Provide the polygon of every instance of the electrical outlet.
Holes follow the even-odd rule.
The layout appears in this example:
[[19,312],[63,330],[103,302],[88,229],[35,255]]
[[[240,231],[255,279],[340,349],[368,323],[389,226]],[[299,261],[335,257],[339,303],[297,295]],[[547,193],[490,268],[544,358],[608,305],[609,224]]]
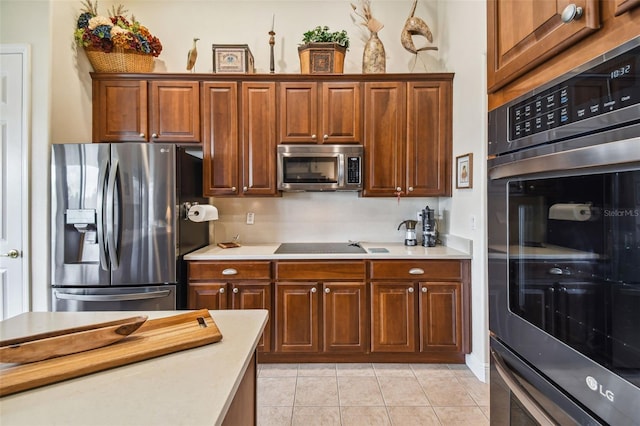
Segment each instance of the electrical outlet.
[[416,217],[418,221],[422,221],[422,211],[419,210],[418,212],[417,210]]
[[253,212],[248,212],[246,218],[246,224],[251,225],[255,224],[254,223],[255,215]]
[[470,224],[471,230],[476,230],[477,228],[477,222],[476,217],[475,215],[471,215],[470,220]]

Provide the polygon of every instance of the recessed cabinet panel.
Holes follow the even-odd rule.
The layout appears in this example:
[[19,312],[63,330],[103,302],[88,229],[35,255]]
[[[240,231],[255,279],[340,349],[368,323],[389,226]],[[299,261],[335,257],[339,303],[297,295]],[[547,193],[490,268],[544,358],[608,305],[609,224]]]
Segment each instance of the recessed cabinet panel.
[[227,309],[228,305],[227,300],[227,285],[223,283],[216,284],[207,283],[189,284],[188,303],[188,309],[211,309],[216,310],[223,309]]
[[457,352],[462,350],[462,298],[460,294],[461,288],[461,283],[430,282],[419,284],[420,291],[419,295],[420,299],[419,307],[420,311],[420,351],[450,351]]
[[361,136],[361,108],[360,83],[339,83],[333,82],[331,83],[323,83],[322,88],[322,124],[321,129],[322,139],[322,143],[359,143],[362,141]]
[[280,143],[311,143],[317,141],[318,117],[318,102],[317,83],[309,82],[284,82],[280,83],[279,100],[280,116],[279,137]]
[[242,195],[257,195],[272,196],[277,194],[276,183],[276,136],[275,83],[271,82],[263,83],[251,82],[242,84],[242,100],[241,104],[242,116],[242,174],[243,180]]
[[236,194],[239,186],[239,155],[237,85],[235,82],[212,82],[203,84],[202,93],[203,117],[203,190],[207,196]]
[[372,283],[371,336],[371,352],[415,352],[415,310],[414,306],[415,296],[413,289],[413,284],[401,283]]
[[403,189],[405,164],[404,157],[405,133],[405,84],[398,82],[366,82],[364,86],[364,126],[365,174],[365,187],[362,195],[369,196],[392,196]]
[[323,300],[324,352],[365,352],[367,348],[365,326],[367,321],[366,310],[366,288],[364,283],[329,283],[325,282],[323,286]]
[[114,80],[93,80],[93,142],[120,142],[124,141],[141,142],[147,142],[148,121],[147,100],[147,82],[136,80],[132,81]]
[[[271,283],[244,283],[232,283],[231,288],[232,309],[265,309],[271,311]],[[258,344],[258,351],[263,352],[269,352],[271,345],[271,318],[269,318],[265,327],[262,335]]]
[[275,346],[275,352],[319,352],[318,295],[316,284],[300,283],[276,283],[275,316],[276,329]]
[[149,88],[150,130],[150,142],[189,143],[200,143],[200,94],[199,83],[195,81],[152,81]]

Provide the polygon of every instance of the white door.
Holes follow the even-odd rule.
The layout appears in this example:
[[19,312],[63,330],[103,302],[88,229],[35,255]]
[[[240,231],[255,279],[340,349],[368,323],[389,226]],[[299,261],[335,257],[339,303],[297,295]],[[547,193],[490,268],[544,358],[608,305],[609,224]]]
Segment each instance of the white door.
[[27,109],[28,101],[29,51],[28,46],[18,45],[0,45],[0,319],[5,319],[29,310],[28,262],[26,258],[28,237],[28,171],[27,162],[28,150]]

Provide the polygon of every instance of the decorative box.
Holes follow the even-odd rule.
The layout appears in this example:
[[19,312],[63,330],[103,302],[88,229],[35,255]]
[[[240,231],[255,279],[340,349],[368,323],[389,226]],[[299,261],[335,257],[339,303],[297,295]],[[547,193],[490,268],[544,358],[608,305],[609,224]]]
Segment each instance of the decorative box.
[[247,44],[212,44],[213,56],[213,71],[216,73],[255,73],[254,58]]

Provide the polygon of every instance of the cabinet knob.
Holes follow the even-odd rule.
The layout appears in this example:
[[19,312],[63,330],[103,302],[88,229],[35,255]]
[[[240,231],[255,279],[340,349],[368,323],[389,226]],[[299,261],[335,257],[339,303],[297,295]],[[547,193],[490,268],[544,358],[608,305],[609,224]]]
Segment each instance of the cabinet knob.
[[234,294],[236,294],[240,291],[239,290],[236,286],[236,288],[232,288],[234,289],[232,290]]
[[409,274],[414,275],[421,275],[425,273],[424,269],[420,268],[412,268],[409,270]]
[[413,187],[409,187],[408,190],[410,192],[411,192],[415,189]]
[[243,192],[247,192],[248,191],[248,187],[246,186],[243,187]]
[[312,140],[316,140],[317,139],[317,135],[316,134],[312,134],[311,137]]
[[421,289],[422,293],[427,293],[428,289],[426,287],[422,287]]
[[409,287],[408,290],[409,293],[413,293],[414,292],[414,288],[413,287]]
[[140,133],[139,136],[141,138],[145,138],[145,133]]
[[311,289],[311,293],[315,293],[317,292],[317,288],[316,287],[312,287]]
[[401,192],[402,188],[398,186],[397,188],[396,186],[396,191],[399,192]]
[[234,186],[230,188],[232,189],[231,190],[234,192],[238,189]]
[[326,288],[325,287],[324,292],[328,294],[328,292],[329,294],[331,290],[330,289],[330,288]]
[[326,140],[324,141],[328,140],[329,136],[326,134],[324,135],[323,136],[323,140]]
[[238,273],[236,269],[232,268],[227,268],[222,271],[222,275],[235,275]]
[[158,134],[154,133],[152,134],[152,138],[157,139],[158,138]]
[[569,23],[572,21],[577,20],[581,18],[583,14],[583,8],[578,6],[575,4],[570,4],[566,6],[561,15],[561,19],[563,23]]
[[225,288],[220,288],[219,293],[225,293]]

